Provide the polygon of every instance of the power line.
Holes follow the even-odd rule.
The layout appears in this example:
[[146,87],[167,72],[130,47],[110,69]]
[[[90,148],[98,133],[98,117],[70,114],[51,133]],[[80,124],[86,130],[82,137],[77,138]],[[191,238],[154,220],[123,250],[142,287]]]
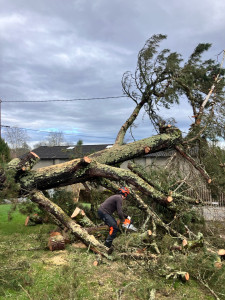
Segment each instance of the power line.
[[1,100],[2,103],[23,103],[21,102],[25,103],[32,102],[30,103],[39,102],[65,102],[82,101],[99,100],[116,99],[122,98],[126,98],[129,96],[122,95],[120,96],[116,96],[102,97],[84,98],[65,99],[55,99],[37,100]]

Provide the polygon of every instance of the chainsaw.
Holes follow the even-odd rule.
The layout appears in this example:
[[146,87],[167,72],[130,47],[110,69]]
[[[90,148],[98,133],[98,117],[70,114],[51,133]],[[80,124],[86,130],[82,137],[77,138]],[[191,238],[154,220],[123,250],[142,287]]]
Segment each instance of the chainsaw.
[[125,220],[122,225],[122,227],[129,230],[135,231],[139,230],[132,224],[131,218],[129,215]]

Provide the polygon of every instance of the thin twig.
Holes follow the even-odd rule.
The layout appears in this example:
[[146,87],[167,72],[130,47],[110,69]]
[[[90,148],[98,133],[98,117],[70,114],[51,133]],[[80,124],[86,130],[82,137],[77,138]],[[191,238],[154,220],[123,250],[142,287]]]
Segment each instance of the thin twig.
[[179,185],[173,192],[176,192],[185,182],[186,184],[186,180],[189,175],[187,175],[181,182]]
[[220,300],[220,299],[214,291],[215,290],[212,290],[206,282],[201,278],[200,273],[197,277],[197,278],[202,285],[207,288],[210,292],[215,298],[216,300]]
[[24,287],[20,284],[18,284],[27,295],[30,300],[34,300],[33,299],[30,295],[26,289],[24,289]]
[[128,287],[135,282],[130,282],[129,284],[122,288],[118,290],[117,299],[117,300],[121,300],[121,297],[127,287]]

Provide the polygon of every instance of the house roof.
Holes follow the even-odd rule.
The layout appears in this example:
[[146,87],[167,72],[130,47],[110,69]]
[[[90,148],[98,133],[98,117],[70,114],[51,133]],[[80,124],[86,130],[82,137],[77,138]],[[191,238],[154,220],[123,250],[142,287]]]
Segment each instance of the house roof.
[[160,151],[153,153],[146,154],[145,157],[168,157],[172,156],[175,152],[175,150],[163,150],[165,151]]
[[70,159],[76,157],[74,156],[80,157],[99,151],[107,148],[108,147],[113,146],[111,145],[105,144],[101,144],[99,145],[86,145],[78,146],[74,145],[70,146],[41,146],[32,150],[32,152],[36,153],[40,158],[41,159]]

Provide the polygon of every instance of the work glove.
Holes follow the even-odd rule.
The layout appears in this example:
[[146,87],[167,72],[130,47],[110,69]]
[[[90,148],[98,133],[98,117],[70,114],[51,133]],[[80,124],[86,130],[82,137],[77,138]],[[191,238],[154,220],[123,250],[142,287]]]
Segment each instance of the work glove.
[[125,217],[125,220],[122,225],[124,228],[129,228],[129,227],[131,223],[131,219],[129,215],[126,219]]
[[123,227],[127,229],[134,230],[132,231],[137,231],[137,228],[135,227],[131,224],[132,222],[131,218],[132,217],[128,216],[123,223],[122,226]]

